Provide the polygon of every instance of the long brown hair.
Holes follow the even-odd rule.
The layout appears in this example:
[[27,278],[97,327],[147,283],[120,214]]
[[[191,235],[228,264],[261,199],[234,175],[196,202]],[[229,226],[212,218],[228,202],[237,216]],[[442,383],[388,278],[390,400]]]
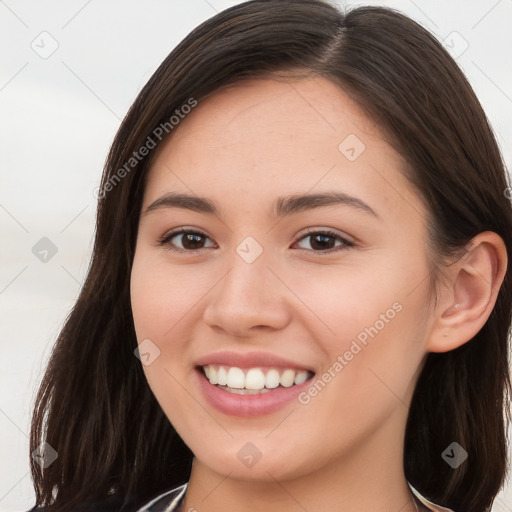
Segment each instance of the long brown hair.
[[[378,123],[408,164],[407,176],[429,208],[431,279],[435,287],[444,265],[477,234],[488,229],[500,235],[512,256],[512,207],[504,192],[508,185],[504,164],[488,120],[464,75],[440,43],[428,31],[398,11],[381,7],[358,7],[344,12],[320,0],[270,0],[247,2],[225,10],[197,27],[169,54],[139,94],[119,128],[105,165],[99,202],[93,256],[84,286],[57,340],[36,399],[31,428],[31,453],[44,440],[59,453],[57,459],[45,469],[30,459],[37,504],[52,505],[50,511],[63,511],[79,503],[119,494],[127,505],[138,504],[189,479],[192,456],[162,411],[148,385],[139,360],[133,354],[137,345],[130,305],[129,283],[145,177],[156,150],[127,168],[126,163],[150,138],[156,146],[167,139],[153,133],[185,104],[203,99],[221,87],[248,78],[287,72],[316,73],[338,84]],[[457,511],[480,512],[490,507],[503,482],[507,464],[506,430],[510,392],[508,353],[512,308],[512,274],[510,264],[490,318],[474,338],[454,351],[429,354],[412,399],[406,431],[404,467],[407,480],[429,499]],[[455,440],[470,454],[465,463],[453,470],[440,455]]]

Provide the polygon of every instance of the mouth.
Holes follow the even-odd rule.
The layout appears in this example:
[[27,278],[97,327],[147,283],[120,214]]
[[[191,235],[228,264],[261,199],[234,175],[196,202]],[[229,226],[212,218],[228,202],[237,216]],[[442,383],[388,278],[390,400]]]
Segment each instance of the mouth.
[[226,392],[239,395],[262,395],[276,390],[298,386],[313,378],[314,374],[312,371],[305,369],[300,369],[273,367],[265,367],[241,368],[233,366],[214,364],[196,367],[204,376],[210,384]]
[[299,362],[276,354],[261,352],[249,352],[219,351],[204,356],[195,361],[194,369],[199,390],[206,402],[219,412],[230,416],[245,417],[252,417],[270,414],[289,406],[296,402],[300,394],[310,385],[315,373],[312,368],[305,367]]

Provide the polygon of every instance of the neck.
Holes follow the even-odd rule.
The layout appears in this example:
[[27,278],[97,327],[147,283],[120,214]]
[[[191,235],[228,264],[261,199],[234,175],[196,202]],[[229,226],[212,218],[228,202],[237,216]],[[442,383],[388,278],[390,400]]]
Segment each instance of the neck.
[[333,510],[347,512],[359,512],[366,509],[375,512],[416,512],[417,510],[403,471],[403,431],[394,420],[390,422],[368,439],[338,459],[333,459],[316,470],[292,479],[282,480],[273,476],[271,470],[264,473],[268,476],[256,480],[238,480],[230,473],[223,475],[213,471],[199,460],[195,458],[182,510],[197,510],[203,512],[219,512],[229,510],[241,512],[265,512]]

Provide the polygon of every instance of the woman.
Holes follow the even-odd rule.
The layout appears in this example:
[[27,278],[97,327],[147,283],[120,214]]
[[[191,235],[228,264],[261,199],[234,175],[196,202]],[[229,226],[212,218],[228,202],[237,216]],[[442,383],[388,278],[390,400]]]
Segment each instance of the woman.
[[450,510],[464,512],[488,511],[504,480],[506,465],[506,416],[510,387],[507,354],[512,305],[511,272],[507,255],[512,252],[512,214],[503,162],[487,119],[463,74],[438,41],[412,20],[391,9],[364,6],[343,13],[321,0],[248,2],[226,10],[199,26],[171,52],[141,92],[121,125],[110,152],[99,192],[97,231],[92,262],[83,290],[57,342],[39,393],[32,426],[31,451],[45,443],[59,454],[50,464],[31,462],[38,503],[50,510],[157,510],[201,511],[238,510],[378,511]]

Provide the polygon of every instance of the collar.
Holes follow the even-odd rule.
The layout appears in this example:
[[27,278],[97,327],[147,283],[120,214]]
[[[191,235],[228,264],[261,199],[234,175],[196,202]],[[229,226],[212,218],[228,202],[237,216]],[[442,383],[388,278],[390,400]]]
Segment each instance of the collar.
[[[180,486],[161,494],[136,511],[139,512],[178,512],[179,508],[183,501],[188,484],[188,482]],[[429,510],[436,512],[455,512],[451,509],[447,508],[435,504],[424,497],[408,482],[407,482],[413,494],[421,504],[422,504]]]

